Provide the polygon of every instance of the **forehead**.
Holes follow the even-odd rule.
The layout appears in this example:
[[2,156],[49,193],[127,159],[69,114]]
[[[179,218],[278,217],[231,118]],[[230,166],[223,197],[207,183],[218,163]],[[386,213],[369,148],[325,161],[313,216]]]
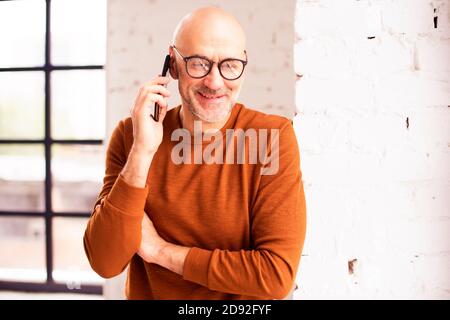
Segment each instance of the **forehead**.
[[207,17],[203,20],[197,19],[184,26],[179,34],[176,45],[183,50],[183,54],[190,55],[198,54],[213,58],[241,57],[245,48],[245,36],[239,26],[227,20],[220,19],[214,20]]
[[234,57],[241,58],[245,49],[242,45],[232,39],[218,38],[211,38],[199,37],[199,38],[188,41],[184,43],[182,47],[185,55],[200,55],[208,57],[214,59],[214,58],[221,59],[230,57]]

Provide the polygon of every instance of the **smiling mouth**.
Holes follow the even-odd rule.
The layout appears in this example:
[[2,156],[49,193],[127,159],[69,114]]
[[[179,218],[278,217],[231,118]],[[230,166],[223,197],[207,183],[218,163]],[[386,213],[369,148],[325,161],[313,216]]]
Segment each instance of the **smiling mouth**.
[[225,97],[225,95],[212,95],[200,92],[201,91],[197,91],[198,95],[205,99],[210,100],[219,100]]

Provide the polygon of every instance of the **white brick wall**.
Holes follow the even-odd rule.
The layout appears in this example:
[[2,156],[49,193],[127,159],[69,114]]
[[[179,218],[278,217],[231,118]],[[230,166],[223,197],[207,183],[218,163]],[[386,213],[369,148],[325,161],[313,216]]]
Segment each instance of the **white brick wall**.
[[[450,298],[450,75],[450,1],[414,0],[297,0],[294,63],[296,73],[303,76],[296,83],[296,105],[298,113],[294,120],[300,146],[308,212],[308,233],[297,281],[300,288],[293,296],[299,299],[324,298]],[[351,275],[348,269],[348,261],[357,259]],[[433,26],[437,16],[437,29]]]

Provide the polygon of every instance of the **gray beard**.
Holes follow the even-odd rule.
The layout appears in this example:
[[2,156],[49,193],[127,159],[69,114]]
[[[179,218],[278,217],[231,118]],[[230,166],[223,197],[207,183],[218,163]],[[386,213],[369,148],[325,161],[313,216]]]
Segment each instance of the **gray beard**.
[[192,104],[189,104],[189,110],[194,117],[194,119],[197,119],[205,122],[212,123],[223,121],[229,114],[231,110],[234,103],[230,103],[227,108],[227,112],[223,114],[223,115],[220,119],[216,119],[206,118],[202,115],[196,111],[194,107],[192,107]]

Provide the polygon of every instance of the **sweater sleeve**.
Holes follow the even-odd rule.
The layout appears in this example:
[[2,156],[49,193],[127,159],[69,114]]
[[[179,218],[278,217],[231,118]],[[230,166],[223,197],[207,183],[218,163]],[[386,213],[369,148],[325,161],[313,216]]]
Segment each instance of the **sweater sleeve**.
[[183,271],[184,279],[201,284],[212,290],[236,294],[278,299],[284,298],[293,287],[305,238],[306,228],[306,208],[304,191],[301,177],[299,149],[292,124],[287,120],[280,130],[279,147],[279,171],[275,174],[261,176],[258,192],[251,213],[251,233],[253,240],[253,250],[228,251],[216,249],[211,251],[195,247],[190,250],[186,258]]
[[141,224],[144,212],[144,208],[148,191],[148,185],[144,188],[133,187],[125,182],[120,173],[126,162],[127,156],[124,141],[124,121],[121,121],[115,129],[111,137],[107,150],[103,186],[96,201],[84,235],[84,246],[86,254],[93,270],[103,277],[108,278],[118,275],[125,269],[132,257],[138,251],[141,240]]

